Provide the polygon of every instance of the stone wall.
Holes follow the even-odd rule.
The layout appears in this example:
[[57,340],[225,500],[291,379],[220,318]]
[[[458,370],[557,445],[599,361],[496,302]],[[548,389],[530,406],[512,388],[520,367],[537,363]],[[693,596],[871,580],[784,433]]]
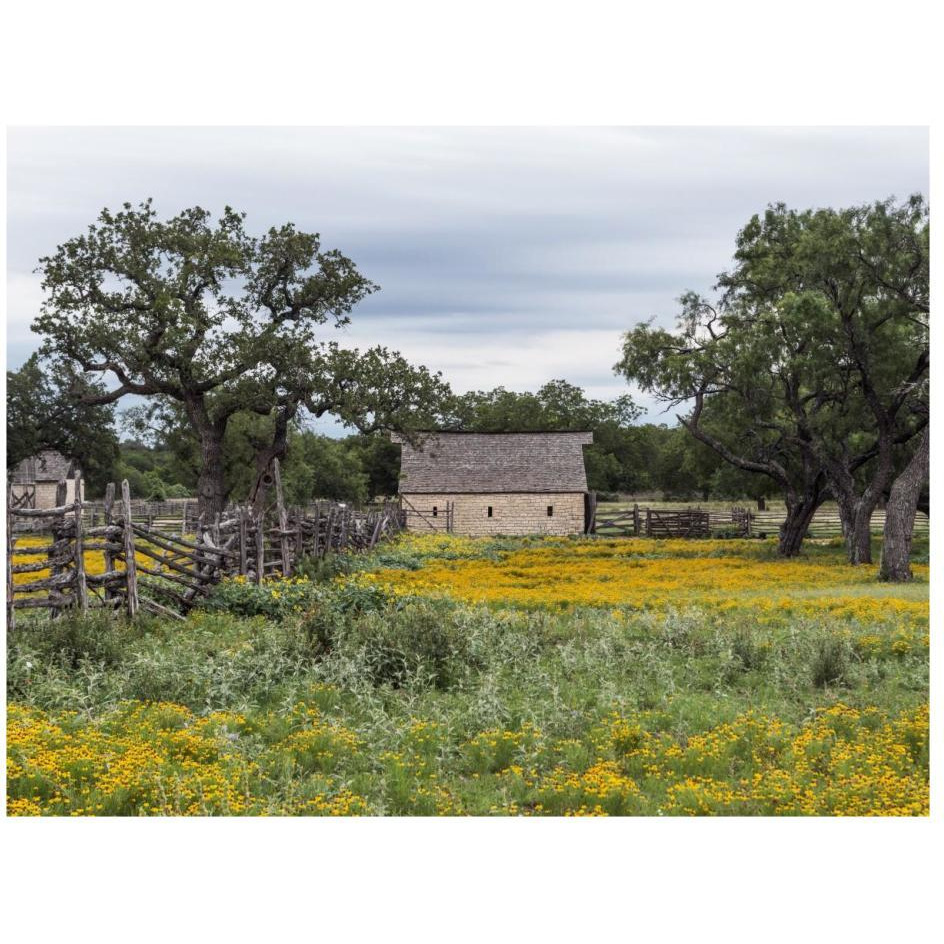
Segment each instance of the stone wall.
[[[42,509],[55,507],[57,483],[53,481],[41,481],[35,483],[35,503],[34,507]],[[75,501],[75,479],[66,479],[66,503],[69,504]],[[14,483],[12,489],[14,498],[18,497],[26,488],[25,485]],[[83,500],[85,493],[85,484],[83,480],[82,487]]]
[[[408,529],[414,531],[447,530],[446,506],[450,501],[453,505],[453,533],[474,536],[501,534],[509,535],[532,534],[566,535],[584,533],[584,493],[413,494],[405,493],[403,497]],[[414,507],[421,515],[411,510],[410,505]],[[554,513],[548,515],[549,505]],[[489,506],[493,515],[488,515]]]

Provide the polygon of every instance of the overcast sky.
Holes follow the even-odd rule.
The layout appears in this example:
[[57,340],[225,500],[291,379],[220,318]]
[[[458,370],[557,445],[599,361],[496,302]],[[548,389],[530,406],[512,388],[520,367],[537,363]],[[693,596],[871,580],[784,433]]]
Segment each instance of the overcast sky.
[[[18,367],[39,344],[29,327],[43,296],[33,267],[60,242],[81,232],[101,209],[153,197],[159,213],[170,215],[195,203],[217,212],[227,204],[245,212],[251,233],[287,221],[321,233],[324,248],[339,248],[383,288],[355,310],[351,326],[335,334],[346,346],[386,345],[444,375],[457,391],[502,386],[531,391],[550,379],[564,378],[599,398],[612,398],[628,389],[612,372],[622,332],[648,317],[671,325],[678,296],[687,289],[709,292],[718,273],[729,265],[736,233],[752,214],[779,200],[797,208],[846,205],[928,190],[928,133],[923,128],[465,128],[237,128],[21,128],[8,131],[8,367]],[[658,420],[658,407],[638,397]]]

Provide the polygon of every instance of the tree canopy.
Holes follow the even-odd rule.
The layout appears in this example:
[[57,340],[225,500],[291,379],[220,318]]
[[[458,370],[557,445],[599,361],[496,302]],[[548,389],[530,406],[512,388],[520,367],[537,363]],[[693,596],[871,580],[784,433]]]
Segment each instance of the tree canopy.
[[7,371],[7,470],[11,470],[23,460],[45,449],[53,449],[78,462],[91,491],[97,491],[111,475],[118,456],[118,439],[114,421],[114,407],[110,405],[88,406],[81,401],[82,394],[92,397],[102,395],[103,388],[74,373],[67,364],[50,364],[34,354],[16,371]]
[[911,441],[927,422],[928,324],[928,212],[923,199],[916,197],[897,207],[892,200],[845,210],[792,211],[780,204],[753,218],[737,237],[736,267],[718,277],[719,298],[714,303],[693,292],[684,294],[675,332],[642,323],[626,335],[617,371],[670,403],[690,405],[690,413],[679,418],[689,431],[737,469],[766,476],[782,490],[789,510],[780,548],[787,555],[797,553],[811,516],[829,493],[836,496],[847,523],[852,560],[868,560],[870,514],[895,473],[896,448]]
[[236,414],[253,414],[271,420],[271,438],[255,454],[257,499],[272,458],[284,456],[290,426],[304,409],[316,415],[334,412],[345,422],[363,429],[404,427],[433,413],[448,389],[439,377],[380,347],[363,353],[346,350],[322,335],[325,326],[345,326],[354,307],[378,288],[339,250],[322,250],[319,234],[303,232],[290,223],[269,229],[261,238],[246,233],[243,215],[227,207],[215,224],[209,212],[197,206],[161,221],[150,200],[134,208],[128,203],[118,212],[103,210],[96,223],[40,261],[45,299],[33,329],[45,336],[44,351],[58,356],[88,377],[111,382],[108,390],[81,392],[86,404],[106,405],[132,393],[149,399],[153,408],[181,412],[199,444],[198,498],[204,514],[220,512],[226,499],[223,450],[228,424]]

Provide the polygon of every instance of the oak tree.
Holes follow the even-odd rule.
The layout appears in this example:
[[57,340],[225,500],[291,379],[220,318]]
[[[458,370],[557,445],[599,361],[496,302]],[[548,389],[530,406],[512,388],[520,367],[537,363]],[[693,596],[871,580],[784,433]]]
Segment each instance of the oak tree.
[[246,232],[243,215],[228,207],[216,222],[205,209],[196,206],[162,221],[149,200],[136,207],[126,203],[118,213],[103,209],[96,223],[40,261],[45,299],[33,328],[45,337],[44,347],[89,377],[108,381],[108,391],[81,395],[87,405],[103,405],[134,394],[163,409],[180,410],[199,445],[198,498],[201,512],[212,517],[225,505],[224,446],[231,418],[248,413],[271,419],[270,439],[257,452],[253,499],[261,501],[271,460],[285,454],[289,426],[303,411],[339,413],[346,422],[371,429],[410,422],[411,411],[429,410],[445,390],[440,378],[381,348],[363,353],[343,350],[322,335],[326,326],[344,326],[357,303],[378,289],[341,251],[323,249],[318,235],[285,223],[256,238]]

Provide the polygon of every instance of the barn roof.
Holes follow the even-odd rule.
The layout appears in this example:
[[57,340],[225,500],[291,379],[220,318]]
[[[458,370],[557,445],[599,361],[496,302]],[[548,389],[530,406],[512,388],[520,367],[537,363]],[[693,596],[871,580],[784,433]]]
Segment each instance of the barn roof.
[[416,447],[399,434],[392,434],[392,442],[402,444],[400,493],[578,492],[586,492],[587,484],[582,447],[593,442],[592,432],[556,432],[477,433],[447,432],[421,433]]
[[13,483],[26,483],[44,481],[57,481],[73,477],[76,469],[76,463],[55,450],[43,450],[35,455],[21,461],[16,467],[13,474]]

